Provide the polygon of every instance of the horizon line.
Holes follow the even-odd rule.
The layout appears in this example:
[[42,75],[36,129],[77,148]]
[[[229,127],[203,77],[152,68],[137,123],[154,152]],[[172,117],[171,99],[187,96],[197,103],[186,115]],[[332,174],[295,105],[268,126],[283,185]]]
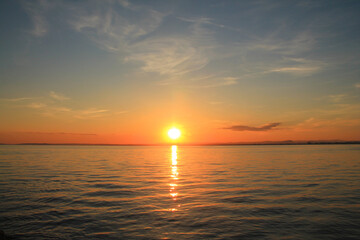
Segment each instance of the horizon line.
[[39,142],[29,143],[0,143],[0,145],[75,145],[82,146],[80,145],[87,146],[169,146],[173,145],[186,146],[225,146],[248,145],[299,145],[330,144],[360,144],[360,140],[285,140],[283,141],[272,141],[250,142],[236,142],[214,143],[159,143],[147,144],[141,143],[137,144],[133,144],[127,143],[129,144],[94,143],[43,143]]

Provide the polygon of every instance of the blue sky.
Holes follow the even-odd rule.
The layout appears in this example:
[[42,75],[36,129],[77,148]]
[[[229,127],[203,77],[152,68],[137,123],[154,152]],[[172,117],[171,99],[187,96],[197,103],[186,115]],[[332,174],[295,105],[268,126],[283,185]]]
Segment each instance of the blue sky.
[[[1,30],[0,83],[0,111],[6,114],[0,131],[49,132],[122,133],[124,129],[115,126],[106,130],[98,126],[111,124],[109,119],[115,119],[125,127],[136,120],[139,124],[148,117],[164,111],[170,116],[168,121],[193,122],[185,125],[191,130],[204,125],[204,132],[216,132],[225,141],[243,140],[234,129],[258,129],[276,123],[284,132],[266,131],[268,136],[247,130],[248,138],[254,140],[292,138],[336,138],[355,139],[360,127],[359,119],[360,63],[360,1],[49,1],[1,1],[0,6]],[[91,119],[92,125],[80,127],[85,119]],[[326,129],[337,129],[327,136]],[[34,124],[25,123],[25,118]],[[193,137],[203,142],[200,136]],[[36,122],[47,123],[39,126]]]

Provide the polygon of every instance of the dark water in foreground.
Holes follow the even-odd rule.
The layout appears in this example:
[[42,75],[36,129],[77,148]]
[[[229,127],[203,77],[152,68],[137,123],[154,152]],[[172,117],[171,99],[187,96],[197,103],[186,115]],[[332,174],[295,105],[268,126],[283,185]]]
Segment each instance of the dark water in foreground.
[[123,147],[98,146],[0,146],[0,228],[13,239],[360,239],[360,145],[323,145],[319,146],[245,146],[223,147]]

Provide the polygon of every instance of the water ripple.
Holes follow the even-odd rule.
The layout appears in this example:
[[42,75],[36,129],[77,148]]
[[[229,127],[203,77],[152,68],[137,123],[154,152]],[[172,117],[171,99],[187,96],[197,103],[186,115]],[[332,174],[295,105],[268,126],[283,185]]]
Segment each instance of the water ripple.
[[360,149],[355,146],[270,146],[212,147],[178,147],[175,155],[172,147],[114,147],[56,146],[1,146],[0,167],[0,192],[1,196],[0,215],[0,228],[13,239],[235,239],[360,239]]

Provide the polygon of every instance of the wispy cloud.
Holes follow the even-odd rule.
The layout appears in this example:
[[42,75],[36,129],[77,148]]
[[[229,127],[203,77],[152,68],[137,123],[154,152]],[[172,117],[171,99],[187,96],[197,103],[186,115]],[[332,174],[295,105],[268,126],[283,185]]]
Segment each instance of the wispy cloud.
[[[110,1],[105,2],[101,2],[101,8],[96,8],[76,7],[71,5],[67,7],[72,13],[72,18],[69,19],[69,24],[77,31],[87,35],[102,48],[110,52],[116,53],[125,51],[134,43],[152,32],[159,26],[162,21],[164,14],[157,11],[146,8],[136,7],[128,1],[119,1],[120,6],[118,6],[116,2]],[[133,15],[133,18],[129,19],[118,12],[113,10],[114,7],[126,8],[129,15]]]
[[[31,98],[26,97],[12,98],[0,98],[0,101],[8,102],[12,107],[23,108],[27,108],[35,110],[40,114],[47,117],[62,117],[82,119],[88,119],[99,118],[113,114],[123,114],[129,111],[123,111],[113,112],[108,109],[99,108],[95,107],[81,108],[71,108],[65,105],[63,100],[70,100],[70,98],[65,96],[62,94],[52,91],[50,91],[47,96],[43,97]],[[35,99],[41,99],[41,103],[40,101],[32,101]]]
[[83,110],[79,110],[74,112],[74,117],[76,118],[83,119],[98,118],[104,116],[105,113],[109,112],[109,110],[105,109],[90,108],[90,109]]
[[227,86],[237,84],[238,80],[238,78],[234,77],[219,77],[212,75],[204,77],[192,79],[192,83],[195,83],[191,85],[190,84],[190,88],[210,88],[223,86]]
[[302,58],[283,58],[285,59],[278,64],[283,65],[280,67],[276,67],[270,70],[269,71],[269,72],[273,72],[286,73],[296,75],[310,75],[319,71],[323,68],[324,65],[325,64],[319,61],[310,60]]
[[223,83],[221,84],[226,85],[232,85],[237,83],[238,79],[237,77],[225,77],[221,80],[223,80]]
[[255,127],[243,125],[236,125],[228,127],[223,128],[223,129],[227,129],[235,131],[265,131],[274,130],[278,129],[276,127],[280,125],[282,123],[276,122],[278,123],[271,123],[263,125],[259,127]]
[[315,46],[317,42],[316,38],[319,36],[310,31],[306,30],[299,32],[289,39],[284,39],[282,36],[281,26],[274,35],[270,35],[267,39],[259,40],[260,46],[262,45],[263,49],[277,52],[284,56],[295,56],[301,53],[307,52],[312,50]]
[[46,16],[45,15],[47,11],[52,6],[51,2],[50,2],[46,0],[38,0],[34,1],[23,1],[23,6],[26,11],[29,15],[31,19],[33,24],[33,28],[30,32],[33,36],[37,37],[41,37],[45,35],[47,33],[48,29],[48,24],[46,20]]
[[306,75],[309,74],[313,73],[319,70],[319,67],[315,67],[317,66],[313,67],[288,67],[276,68],[269,71],[272,72],[279,72],[284,73],[299,74],[301,75],[306,74]]
[[178,76],[196,71],[204,67],[209,61],[201,51],[201,49],[196,48],[189,40],[176,38],[163,38],[161,39],[156,39],[136,44],[134,50],[127,59],[130,61],[139,61],[144,63],[142,69],[147,72],[153,72],[158,73],[161,75],[169,76],[174,78]]
[[255,39],[249,42],[245,43],[245,52],[248,56],[257,55],[265,56],[264,60],[256,58],[257,62],[245,62],[245,64],[252,64],[256,66],[256,72],[271,73],[279,73],[288,74],[296,76],[305,76],[314,74],[322,70],[326,65],[323,61],[312,59],[309,57],[306,58],[302,57],[313,49],[317,43],[317,35],[312,33],[308,30],[297,34],[293,37],[289,39],[283,38],[281,28],[279,26],[279,30],[272,35],[261,38],[255,37]]
[[[157,11],[148,7],[141,7],[129,2],[123,3],[122,1],[121,6],[127,8],[129,12],[133,17],[131,21],[120,13],[112,10],[113,5],[107,5],[103,10],[87,11],[80,9],[76,9],[77,15],[69,21],[73,29],[86,35],[95,42],[103,49],[116,54],[121,54],[126,62],[131,62],[140,64],[140,68],[145,72],[150,72],[159,74],[164,80],[159,80],[159,84],[168,84],[181,80],[190,82],[194,77],[192,74],[202,69],[208,64],[209,60],[208,52],[214,47],[212,40],[212,33],[204,26],[210,23],[206,18],[199,18],[186,21],[186,25],[178,23],[180,27],[178,33],[166,34],[162,34],[161,28],[165,18],[170,14]],[[226,79],[225,84],[218,85],[228,85],[231,79]],[[182,20],[173,18],[173,21],[184,22]],[[235,83],[231,80],[231,84]]]
[[104,109],[99,109],[91,108],[93,109],[83,110],[80,112],[85,115],[89,115],[101,113],[108,112],[108,110]]
[[350,118],[346,118],[340,117],[329,119],[311,117],[302,122],[293,127],[295,128],[292,128],[296,131],[314,131],[314,129],[325,129],[337,127],[349,127],[360,126],[360,123],[358,119]]
[[63,132],[13,132],[15,133],[28,134],[32,134],[49,135],[73,135],[90,136],[97,136],[97,134],[91,133],[79,133]]
[[54,107],[52,108],[54,111],[61,112],[70,112],[73,110],[71,108],[65,107]]
[[119,4],[120,4],[124,7],[127,8],[131,7],[131,5],[129,1],[125,0],[118,0]]
[[55,118],[59,117],[63,117],[81,119],[90,119],[99,118],[107,116],[110,114],[113,114],[109,111],[111,110],[94,108],[84,109],[72,109],[67,107],[57,106],[51,105],[53,106],[48,106],[40,108],[41,112],[43,116]]
[[60,101],[69,100],[70,98],[63,95],[64,94],[57,93],[53,91],[50,91],[49,94],[50,97],[56,100]]
[[[182,16],[170,11],[156,9],[152,6],[125,0],[119,1],[96,1],[89,3],[62,2],[60,10],[67,16],[66,21],[73,30],[86,36],[100,48],[113,54],[117,55],[125,61],[139,68],[144,72],[158,73],[158,83],[164,85],[180,82],[191,87],[200,88],[206,88],[235,85],[246,75],[275,73],[288,74],[296,76],[307,76],[321,71],[325,65],[322,61],[312,59],[308,54],[318,43],[318,36],[310,28],[290,29],[285,23],[278,26],[271,32],[265,31],[257,32],[224,24],[218,19],[214,19],[204,16]],[[27,7],[29,13],[37,24],[33,35],[42,36],[47,31],[44,11],[50,7],[49,3],[45,0],[34,2]],[[239,69],[230,68],[220,72],[211,68],[211,64],[218,59],[227,59],[230,63],[233,58],[240,64]],[[250,12],[253,11],[253,21],[261,13],[280,6],[276,4],[260,4],[254,3]],[[244,40],[232,39],[235,31],[237,36],[242,36]],[[168,22],[171,22],[177,31],[170,31]],[[223,39],[227,40],[226,44],[222,43]],[[201,77],[203,81],[195,81]],[[306,60],[301,56],[307,56]],[[287,35],[290,30],[292,34]]]
[[41,109],[47,107],[47,105],[43,103],[37,103],[33,102],[35,103],[31,103],[27,105],[28,108],[37,109]]
[[42,108],[41,110],[41,114],[46,117],[58,117],[67,116],[71,117],[73,115],[73,111],[71,108],[60,106],[54,105],[50,105],[45,108]]
[[12,102],[21,102],[29,100],[33,100],[35,98],[23,97],[21,98],[0,98],[1,101]]
[[331,102],[335,103],[339,103],[343,101],[347,96],[346,94],[337,94],[333,95],[329,95],[328,98],[329,98]]

